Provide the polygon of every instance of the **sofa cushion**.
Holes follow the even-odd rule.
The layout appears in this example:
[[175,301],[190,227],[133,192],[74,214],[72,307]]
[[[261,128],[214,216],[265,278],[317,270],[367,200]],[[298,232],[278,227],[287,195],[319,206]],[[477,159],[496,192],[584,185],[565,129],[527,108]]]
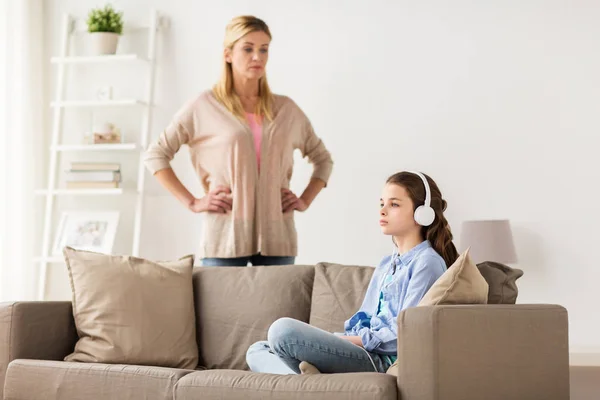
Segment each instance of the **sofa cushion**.
[[427,306],[457,304],[487,304],[488,285],[469,255],[469,250],[466,250],[431,287],[417,306]]
[[266,340],[269,327],[276,320],[282,317],[291,317],[308,323],[314,274],[314,266],[294,266],[227,267],[200,267],[195,269],[193,278],[196,309],[197,338],[200,355],[200,365],[210,369],[249,369],[244,358],[249,346],[260,340]]
[[328,263],[320,263],[315,266],[315,275],[309,324],[330,332],[344,332],[344,321],[351,317],[359,308],[362,303],[372,275],[374,271],[374,267],[352,266]]
[[197,365],[198,351],[196,342],[192,280],[193,256],[185,257],[177,261],[157,263],[135,257],[107,255],[65,248],[64,252],[71,282],[74,319],[79,338],[73,353],[64,359],[68,361],[133,364],[194,369]]
[[156,367],[63,362],[58,361],[22,360],[15,360],[9,364],[5,384],[5,399],[16,400],[30,400],[34,399],[55,400],[73,399],[82,400],[113,399],[125,400],[130,399],[162,400],[174,398],[173,393],[175,384],[180,378],[193,371]]
[[180,379],[175,388],[175,395],[177,399],[191,399],[214,400],[220,399],[237,400],[256,400],[260,399],[283,400],[303,399],[324,400],[349,399],[357,400],[361,399],[396,400],[398,395],[396,377],[379,373],[355,373],[333,374],[299,375],[280,375],[227,370],[212,370],[192,373]]
[[496,262],[487,261],[477,264],[478,269],[489,285],[488,304],[515,304],[518,294],[518,289],[515,281],[523,275],[523,270],[513,268]]

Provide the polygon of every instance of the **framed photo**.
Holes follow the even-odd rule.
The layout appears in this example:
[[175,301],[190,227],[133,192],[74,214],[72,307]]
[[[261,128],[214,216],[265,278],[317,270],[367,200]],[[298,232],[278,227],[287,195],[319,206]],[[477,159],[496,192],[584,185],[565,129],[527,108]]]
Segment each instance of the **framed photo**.
[[72,211],[67,211],[62,214],[56,235],[53,248],[53,254],[58,256],[62,255],[62,250],[66,245],[79,250],[85,250],[108,254],[111,253],[115,238],[119,219],[119,211],[92,211],[88,212]]

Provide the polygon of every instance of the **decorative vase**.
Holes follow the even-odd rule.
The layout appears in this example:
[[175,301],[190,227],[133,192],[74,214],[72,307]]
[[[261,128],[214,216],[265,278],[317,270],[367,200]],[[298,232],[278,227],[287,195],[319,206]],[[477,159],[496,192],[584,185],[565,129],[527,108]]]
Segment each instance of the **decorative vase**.
[[91,32],[90,35],[90,49],[91,55],[108,55],[116,53],[119,36],[119,34],[110,32]]

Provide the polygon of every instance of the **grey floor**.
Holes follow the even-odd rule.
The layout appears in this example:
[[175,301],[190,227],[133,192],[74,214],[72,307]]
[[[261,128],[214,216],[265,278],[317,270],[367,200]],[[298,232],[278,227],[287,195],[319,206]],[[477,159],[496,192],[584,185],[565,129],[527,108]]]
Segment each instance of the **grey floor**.
[[570,400],[600,400],[600,366],[589,367],[581,366],[583,367],[570,366],[570,394],[571,392]]

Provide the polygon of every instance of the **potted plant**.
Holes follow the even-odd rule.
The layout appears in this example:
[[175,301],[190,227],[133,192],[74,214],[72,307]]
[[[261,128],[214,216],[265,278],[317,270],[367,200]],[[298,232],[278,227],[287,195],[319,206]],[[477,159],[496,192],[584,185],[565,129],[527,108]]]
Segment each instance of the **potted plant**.
[[122,32],[123,25],[122,18],[122,12],[116,12],[110,4],[102,8],[93,9],[89,12],[87,22],[91,40],[91,50],[94,55],[100,55],[115,54],[116,52],[119,36]]

